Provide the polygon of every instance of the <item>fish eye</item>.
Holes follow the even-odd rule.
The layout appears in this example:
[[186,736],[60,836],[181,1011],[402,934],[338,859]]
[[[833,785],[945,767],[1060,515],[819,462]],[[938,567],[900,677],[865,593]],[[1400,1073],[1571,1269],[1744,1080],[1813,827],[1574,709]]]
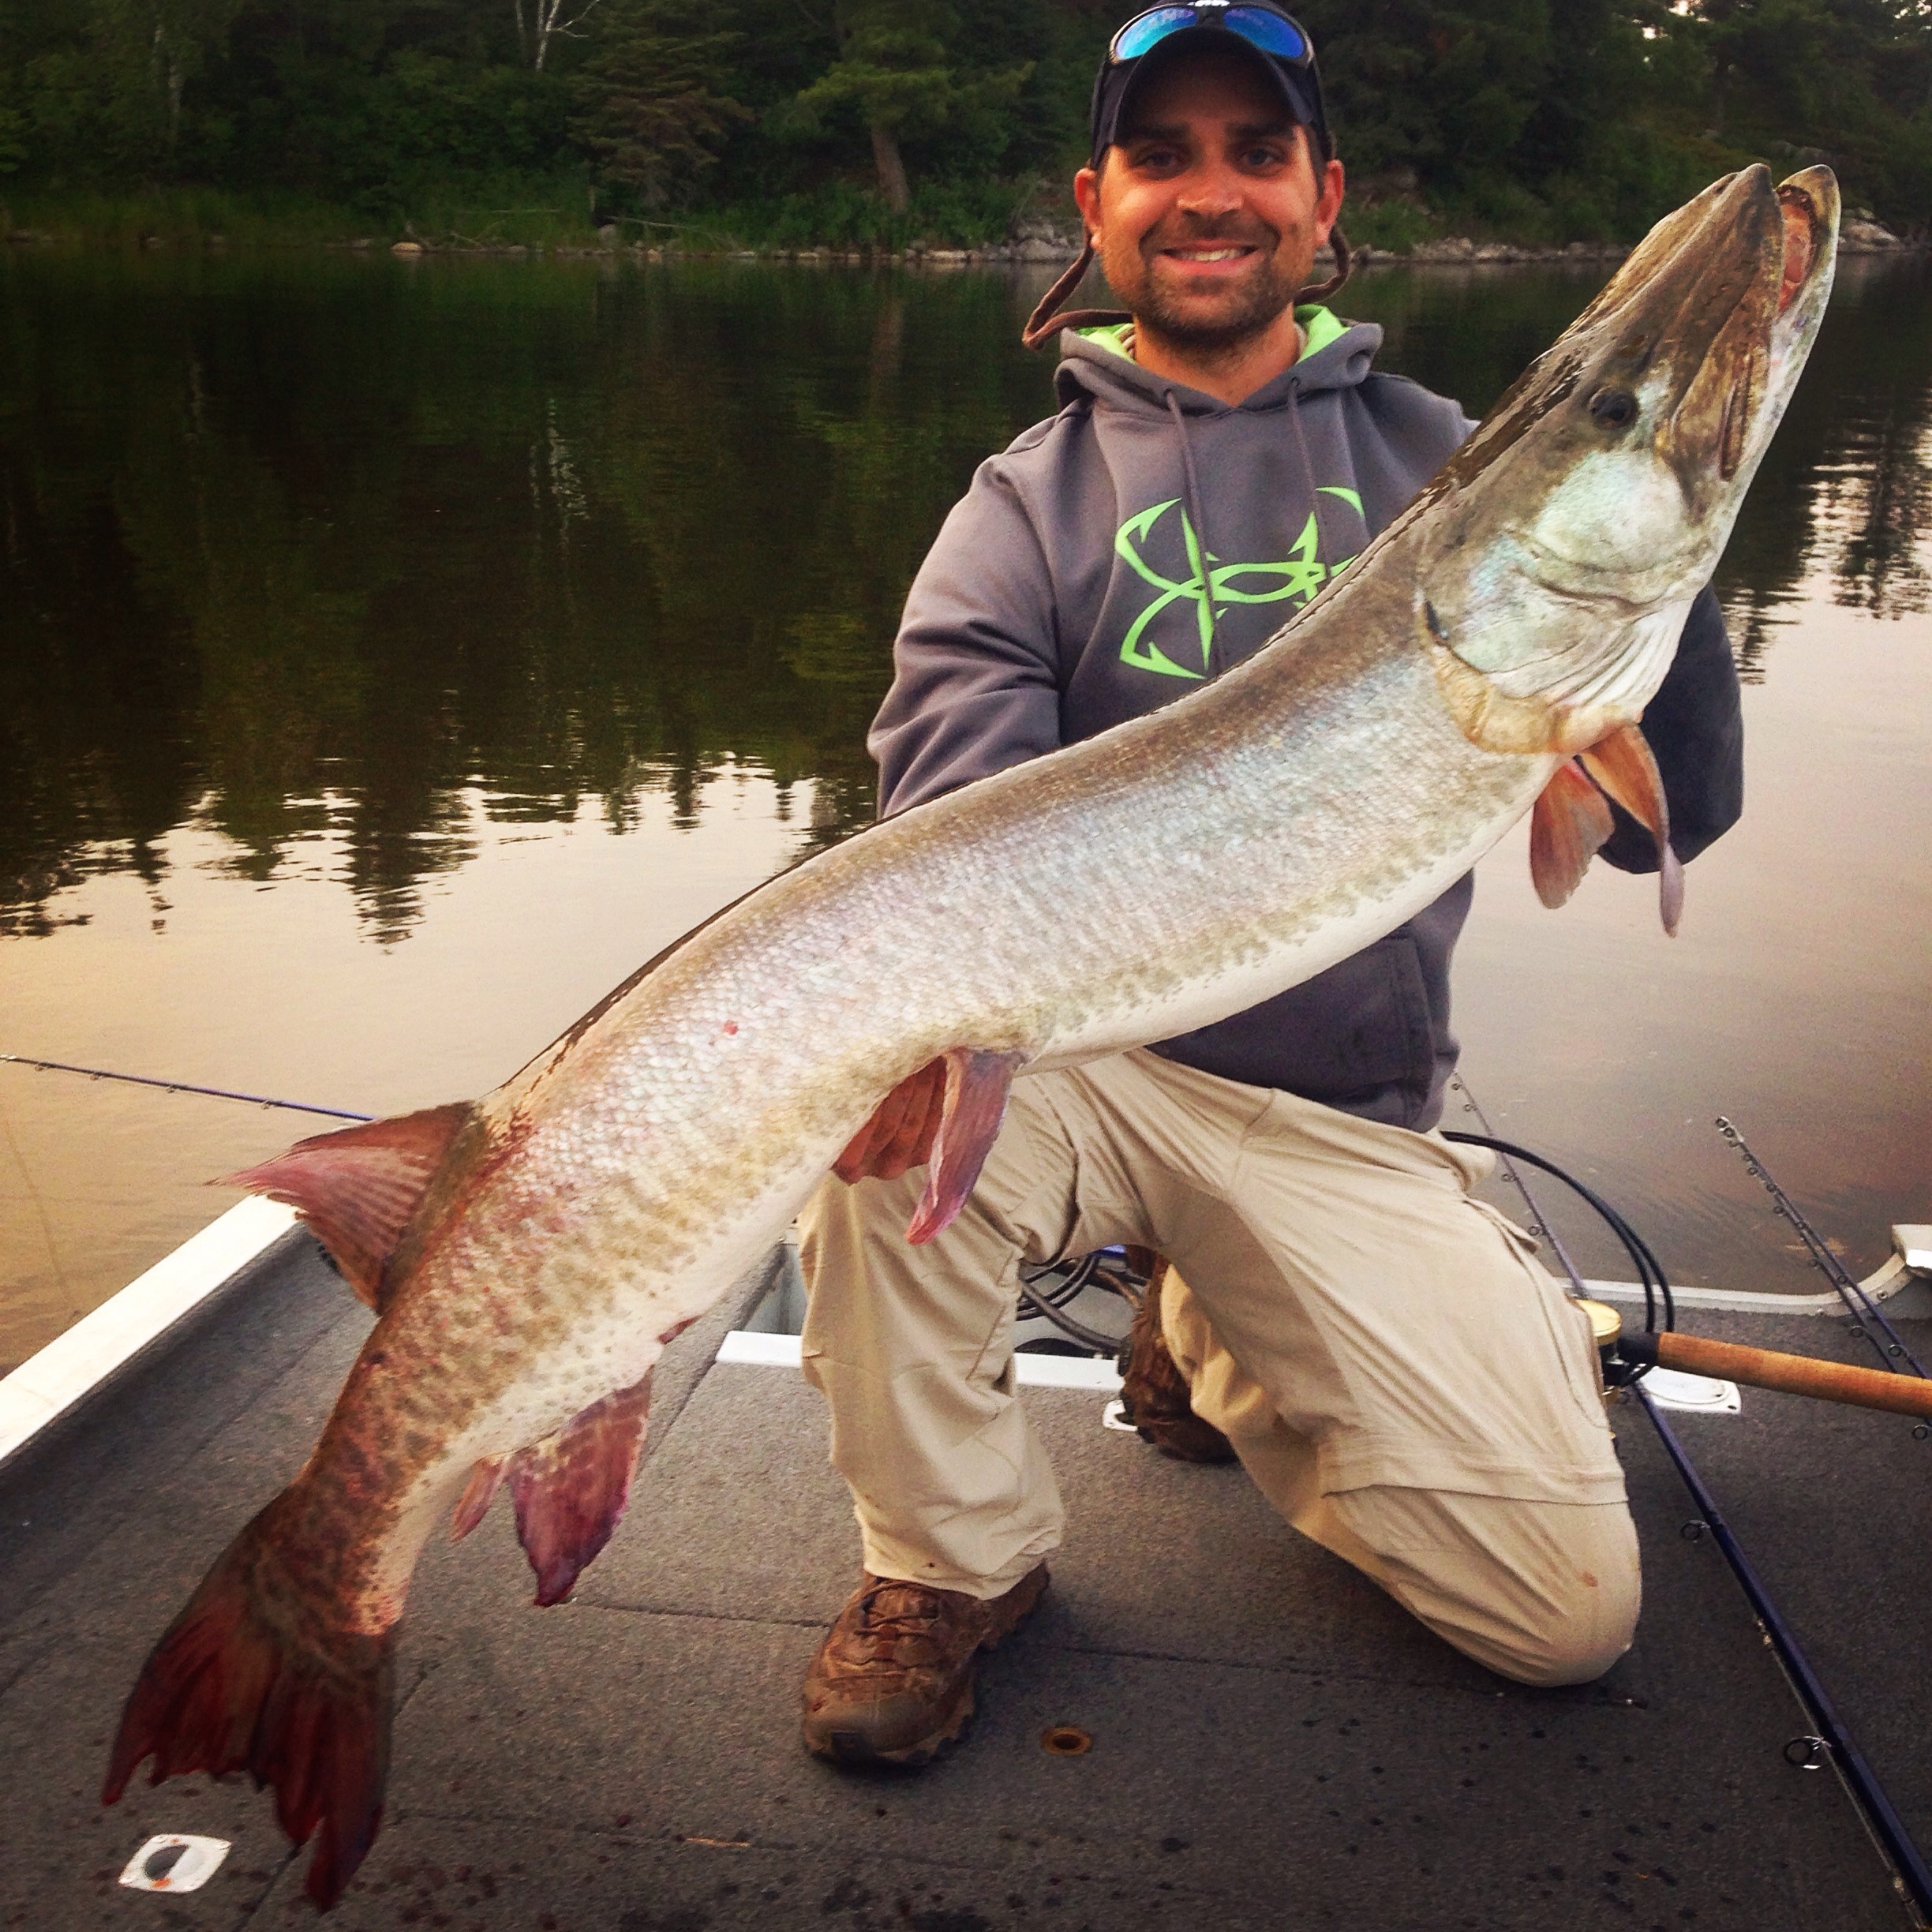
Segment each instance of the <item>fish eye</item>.
[[1625,428],[1635,420],[1639,410],[1635,396],[1627,389],[1615,387],[1604,387],[1597,391],[1589,399],[1586,408],[1599,427],[1612,431]]

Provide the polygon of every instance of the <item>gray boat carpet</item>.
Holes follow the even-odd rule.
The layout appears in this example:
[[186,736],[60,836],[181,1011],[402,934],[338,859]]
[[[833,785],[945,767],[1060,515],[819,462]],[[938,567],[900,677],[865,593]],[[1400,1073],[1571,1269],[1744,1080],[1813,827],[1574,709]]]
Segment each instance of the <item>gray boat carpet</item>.
[[[1133,1928],[1646,1928],[1893,1932],[1911,1922],[1833,1775],[1792,1768],[1782,1748],[1807,1728],[1715,1546],[1679,1535],[1691,1510],[1640,1414],[1618,1421],[1646,1553],[1646,1608],[1637,1648],[1601,1684],[1559,1693],[1507,1687],[1448,1652],[1351,1572],[1275,1520],[1237,1470],[1185,1467],[1100,1425],[1097,1395],[1031,1389],[1073,1515],[1052,1591],[1032,1627],[985,1663],[977,1726],[965,1749],[921,1775],[851,1777],[811,1761],[796,1743],[798,1683],[825,1623],[855,1580],[856,1541],[842,1488],[826,1469],[822,1402],[790,1371],[708,1364],[729,1310],[689,1336],[626,1524],[568,1606],[539,1612],[503,1507],[462,1547],[430,1546],[405,1638],[388,1823],[331,1926],[530,1932],[707,1932],[809,1926],[833,1932],[1130,1932]],[[147,1649],[233,1531],[294,1472],[311,1443],[369,1319],[302,1242],[290,1243],[200,1330],[0,1482],[0,1926],[279,1929],[313,1923],[293,1856],[249,1784],[178,1779],[103,1812],[95,1795],[118,1709]],[[1914,1828],[1932,1838],[1932,1768],[1923,1738],[1928,1443],[1904,1423],[1747,1391],[1743,1417],[1685,1420],[1681,1431]],[[114,1883],[144,1838],[161,1830],[209,1833],[235,1847],[204,1890],[169,1898]],[[1705,1332],[1858,1359],[1839,1324],[1703,1317]],[[1059,1724],[1091,1735],[1083,1755],[1054,1756],[1040,1739]]]

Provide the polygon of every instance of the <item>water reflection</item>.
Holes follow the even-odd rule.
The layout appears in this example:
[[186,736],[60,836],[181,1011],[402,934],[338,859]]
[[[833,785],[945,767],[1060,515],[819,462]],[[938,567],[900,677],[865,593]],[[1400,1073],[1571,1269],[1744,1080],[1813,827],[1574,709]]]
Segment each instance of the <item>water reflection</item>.
[[861,743],[905,584],[937,522],[985,451],[1037,410],[1039,369],[1007,354],[1009,292],[983,279],[879,286],[862,278],[691,271],[676,278],[469,264],[414,275],[364,263],[139,264],[55,260],[10,264],[4,312],[6,580],[0,597],[6,757],[0,781],[0,893],[9,930],[47,930],[58,890],[91,870],[129,867],[158,886],[159,835],[189,821],[222,833],[238,872],[271,877],[295,840],[325,831],[340,841],[362,915],[385,939],[409,929],[425,878],[470,857],[457,795],[480,787],[495,818],[566,821],[589,796],[620,826],[658,788],[688,824],[706,776],[728,757],[761,765],[786,789],[809,777],[829,832],[867,814],[871,786]]
[[[46,934],[64,917],[61,891],[91,871],[131,871],[168,912],[159,840],[180,824],[215,832],[238,874],[272,878],[301,841],[328,835],[371,934],[391,942],[410,930],[425,880],[473,856],[462,796],[480,790],[494,820],[570,822],[587,797],[620,829],[658,791],[689,826],[706,778],[728,758],[769,772],[780,794],[814,780],[812,841],[840,836],[871,814],[863,728],[885,684],[889,641],[910,572],[977,460],[1048,407],[1045,370],[1013,342],[1020,293],[1001,280],[699,267],[650,271],[531,264],[11,257],[3,273],[5,575],[0,600],[0,932]],[[1759,676],[1779,612],[1822,566],[1840,601],[1885,616],[1926,608],[1932,378],[1922,332],[1924,267],[1850,264],[1805,384],[1747,508],[1720,578],[1747,675]],[[1388,329],[1387,362],[1481,410],[1595,290],[1589,272],[1372,273],[1350,290],[1350,306]]]
[[1803,601],[1812,579],[1828,576],[1835,603],[1890,620],[1928,608],[1928,528],[1932,526],[1932,357],[1928,357],[1924,314],[1932,274],[1923,257],[1903,264],[1853,257],[1841,264],[1834,298],[1799,390],[1754,485],[1718,576],[1743,676],[1761,678],[1773,631]]
[[[549,264],[0,255],[0,1047],[388,1113],[484,1091],[653,952],[793,856],[871,817],[873,778],[862,747],[907,580],[977,461],[1051,406],[1047,368],[1014,339],[1035,290],[976,274],[929,278],[719,266],[665,271]],[[1863,1268],[1879,1260],[1889,1222],[1926,1219],[1928,867],[1900,829],[1932,814],[1926,520],[1932,368],[1923,264],[1849,264],[1807,378],[1743,517],[1720,577],[1747,674],[1746,819],[1694,867],[1684,936],[1663,942],[1647,882],[1594,874],[1559,916],[1536,904],[1518,833],[1485,863],[1455,996],[1471,1079],[1501,1129],[1570,1162],[1633,1215],[1682,1280],[1803,1290],[1762,1202],[1708,1129],[1728,1111]],[[199,1185],[286,1144],[289,1117],[0,1069],[0,1368],[19,1358],[209,1219],[228,1199]],[[1595,291],[1594,273],[1496,269],[1368,275],[1347,302],[1388,329],[1387,362],[1481,410]],[[1623,1265],[1581,1236],[1586,1266]]]

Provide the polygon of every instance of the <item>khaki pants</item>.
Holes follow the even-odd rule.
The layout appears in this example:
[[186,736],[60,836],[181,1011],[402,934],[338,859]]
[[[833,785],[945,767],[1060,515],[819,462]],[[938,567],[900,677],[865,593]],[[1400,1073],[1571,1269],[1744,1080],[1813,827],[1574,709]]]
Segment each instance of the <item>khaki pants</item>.
[[925,1177],[824,1185],[803,1217],[801,1254],[811,1301],[803,1342],[805,1372],[831,1402],[833,1462],[852,1489],[867,1570],[986,1597],[1001,1593],[1061,1543],[1065,1516],[1053,1471],[1015,1394],[1011,1342],[1020,1267],[1121,1242],[1157,1249],[1175,1264],[1163,1304],[1165,1333],[1200,1415],[1228,1434],[1250,1475],[1287,1522],[1359,1568],[1456,1648],[1509,1678],[1545,1685],[1589,1680],[1628,1648],[1639,1604],[1638,1557],[1586,1320],[1532,1256],[1534,1243],[1469,1191],[1491,1168],[1490,1155],[1134,1052],[1018,1081],[1000,1136],[958,1220],[923,1249],[903,1237]]

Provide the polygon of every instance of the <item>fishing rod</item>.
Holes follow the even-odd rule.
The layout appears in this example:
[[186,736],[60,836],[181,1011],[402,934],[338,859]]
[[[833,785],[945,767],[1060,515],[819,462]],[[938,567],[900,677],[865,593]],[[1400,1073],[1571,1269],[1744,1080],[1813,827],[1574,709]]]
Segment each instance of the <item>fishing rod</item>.
[[[1900,1393],[1918,1395],[1894,1373],[1845,1369],[1842,1365],[1707,1342],[1664,1331],[1627,1337],[1613,1329],[1603,1350],[1612,1383],[1631,1386],[1698,1514],[1683,1530],[1692,1542],[1709,1533],[1725,1559],[1814,1733],[1788,1742],[1784,1750],[1788,1762],[1807,1770],[1831,1766],[1922,1929],[1932,1925],[1932,1870],[1837,1710],[1795,1635],[1681,1443],[1641,1379],[1649,1366],[1677,1366],[1670,1357],[1684,1345],[1721,1354],[1719,1358],[1759,1357],[1817,1372],[1858,1376]],[[1652,1271],[1669,1308],[1669,1290],[1654,1254],[1616,1212],[1555,1164],[1517,1148],[1501,1157],[1504,1172],[1521,1195],[1532,1221],[1547,1234],[1579,1298],[1596,1309],[1577,1270],[1512,1162],[1522,1157],[1562,1180],[1604,1213],[1643,1276],[1649,1305]],[[1444,1132],[1445,1139],[1503,1148],[1495,1137]],[[1475,1099],[1458,1075],[1454,1080],[1470,1110],[1488,1127]],[[1806,1387],[1798,1392],[1825,1393],[1825,1389]]]
[[[1815,1735],[1791,1741],[1785,1755],[1807,1769],[1832,1766],[1923,1926],[1932,1926],[1932,1873],[1697,1470],[1640,1380],[1649,1366],[1683,1367],[1697,1373],[1727,1368],[1731,1379],[1932,1417],[1932,1389],[1901,1386],[1900,1372],[1881,1373],[1676,1335],[1670,1285],[1652,1249],[1615,1208],[1553,1162],[1496,1136],[1444,1130],[1445,1140],[1492,1148],[1524,1204],[1535,1233],[1550,1243],[1578,1299],[1596,1306],[1571,1256],[1516,1166],[1522,1161],[1562,1181],[1595,1208],[1617,1236],[1636,1267],[1646,1301],[1646,1331],[1642,1336],[1613,1334],[1604,1351],[1612,1374],[1634,1391],[1700,1515],[1686,1530],[1710,1534],[1725,1557]],[[1767,1189],[1855,1316],[1864,1306],[1922,1380],[1926,1372],[1725,1118],[1717,1123]],[[0,1062],[363,1123],[373,1115],[209,1086],[2,1052]],[[1133,1296],[1094,1256],[1084,1257],[1057,1291],[1038,1291],[1035,1280],[1024,1283],[1021,1297],[1054,1325],[1099,1356],[1112,1355],[1118,1344],[1066,1316],[1061,1305],[1091,1282]],[[1451,1082],[1485,1131],[1491,1124],[1459,1074]],[[1668,1326],[1655,1327],[1660,1305]]]
[[[1573,1176],[1533,1151],[1493,1136],[1444,1130],[1443,1138],[1497,1151],[1504,1173],[1525,1201],[1533,1232],[1548,1239],[1579,1300],[1601,1310],[1599,1336],[1613,1380],[1632,1384],[1653,1367],[1911,1417],[1923,1434],[1932,1424],[1932,1383],[1901,1340],[1889,1353],[1900,1354],[1919,1372],[1915,1377],[1893,1368],[1875,1372],[1816,1357],[1720,1342],[1676,1331],[1674,1298],[1654,1253],[1616,1210]],[[1643,1332],[1626,1332],[1612,1310],[1591,1297],[1569,1254],[1546,1222],[1514,1165],[1515,1159],[1540,1168],[1569,1185],[1606,1221],[1635,1263],[1646,1297],[1646,1319]],[[1857,1283],[1840,1266],[1839,1275],[1889,1333],[1896,1333]],[[1488,1128],[1489,1122],[1458,1076],[1451,1084],[1463,1095],[1466,1106]],[[1810,1230],[1810,1239],[1829,1255],[1822,1239]],[[1655,1317],[1661,1301],[1664,1318],[1661,1329]],[[1798,1212],[1785,1196],[1787,1215]]]
[[[1732,1122],[1721,1114],[1713,1122],[1719,1133],[1739,1155],[1750,1176],[1760,1181],[1771,1197],[1775,1212],[1792,1224],[1807,1251],[1811,1265],[1824,1274],[1852,1314],[1855,1331],[1866,1335],[1892,1368],[1901,1358],[1919,1379],[1927,1378],[1927,1372],[1864,1287],[1853,1278],[1828,1243],[1773,1178]],[[1870,1331],[1875,1325],[1887,1339],[1882,1345]]]
[[1707,1531],[1724,1555],[1795,1697],[1816,1728],[1816,1735],[1788,1740],[1782,1754],[1795,1766],[1811,1771],[1830,1765],[1891,1872],[1895,1888],[1908,1901],[1921,1929],[1932,1924],[1932,1873],[1910,1832],[1842,1720],[1815,1671],[1675,1432],[1639,1382],[1634,1391],[1698,1514],[1683,1527],[1686,1540],[1696,1543]]
[[[1932,1379],[1776,1183],[1765,1174],[1728,1121],[1718,1122],[1814,1252],[1837,1271],[1833,1280],[1856,1316],[1858,1296],[1926,1386],[1838,1364],[1675,1334],[1675,1312],[1669,1286],[1654,1256],[1620,1215],[1587,1186],[1534,1151],[1496,1137],[1473,1095],[1458,1075],[1451,1082],[1486,1131],[1478,1135],[1445,1129],[1444,1138],[1496,1151],[1506,1177],[1524,1200],[1533,1234],[1549,1242],[1579,1299],[1591,1300],[1579,1271],[1556,1230],[1545,1219],[1515,1164],[1520,1161],[1548,1172],[1576,1191],[1616,1233],[1636,1265],[1646,1305],[1646,1334],[1619,1338],[1620,1360],[1632,1381],[1654,1365],[1932,1421]],[[1087,1286],[1104,1286],[1135,1304],[1133,1276],[1103,1267],[1100,1256],[1084,1256],[1061,1282],[1050,1287],[1056,1266],[1022,1271],[1020,1298],[1027,1309],[1096,1355],[1114,1354],[1120,1342],[1064,1312]],[[363,1123],[376,1118],[367,1114],[201,1084],[1,1052],[0,1061],[36,1069]],[[1664,1319],[1661,1331],[1657,1320],[1660,1301]]]
[[43,1071],[60,1071],[84,1076],[93,1080],[136,1084],[165,1091],[223,1099],[268,1108],[298,1111],[362,1123],[376,1118],[366,1114],[175,1080],[99,1069],[0,1051],[0,1062],[21,1065]]

